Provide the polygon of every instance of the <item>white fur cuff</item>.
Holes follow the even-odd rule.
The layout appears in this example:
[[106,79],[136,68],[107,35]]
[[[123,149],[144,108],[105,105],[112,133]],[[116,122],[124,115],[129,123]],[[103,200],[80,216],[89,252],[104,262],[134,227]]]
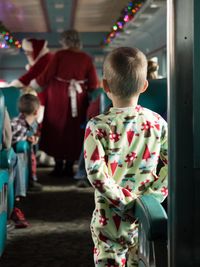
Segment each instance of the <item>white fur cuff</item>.
[[35,89],[37,89],[41,86],[37,83],[36,79],[34,79],[30,82],[29,86]]
[[21,81],[17,80],[12,81],[9,85],[11,87],[15,87],[20,88],[24,87],[24,85]]
[[27,39],[23,39],[22,42],[22,48],[26,51],[33,51],[33,47],[31,41],[30,43]]

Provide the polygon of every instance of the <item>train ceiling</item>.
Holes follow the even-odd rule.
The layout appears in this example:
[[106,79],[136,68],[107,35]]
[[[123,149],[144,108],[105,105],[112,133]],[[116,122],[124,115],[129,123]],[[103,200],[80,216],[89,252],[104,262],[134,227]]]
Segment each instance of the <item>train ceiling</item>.
[[13,32],[59,32],[71,28],[75,28],[81,32],[108,32],[123,8],[127,5],[127,0],[25,0],[0,0],[0,19],[9,30]]
[[[90,46],[95,45],[100,47],[100,42],[102,42],[104,37],[110,33],[114,24],[121,15],[123,9],[131,2],[127,0],[0,0],[0,20],[10,32],[17,34],[17,38],[21,34],[25,36],[31,33],[41,36],[41,34],[46,33],[54,38],[56,34],[68,29],[73,28],[77,29],[81,34],[88,33],[92,34],[96,33],[95,38],[88,37],[93,35],[87,35],[87,40],[90,39]],[[109,44],[108,49],[127,44],[128,46],[130,37],[134,35],[134,41],[141,33],[146,30],[147,23],[151,24],[151,20],[155,15],[165,4],[166,7],[166,0],[141,0],[146,3],[144,5],[138,13],[126,26],[122,32]],[[140,0],[134,0],[136,2],[140,2]]]

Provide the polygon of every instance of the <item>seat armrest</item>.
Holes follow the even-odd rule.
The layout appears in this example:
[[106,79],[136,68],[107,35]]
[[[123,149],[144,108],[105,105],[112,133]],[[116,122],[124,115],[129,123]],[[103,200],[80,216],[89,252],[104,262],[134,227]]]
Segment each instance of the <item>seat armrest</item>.
[[13,149],[14,148],[9,148],[11,149],[4,149],[0,151],[0,168],[5,169],[10,169],[12,167],[12,163],[16,161],[16,154]]
[[16,143],[16,153],[23,153],[29,151],[30,151],[30,146],[29,142],[25,141],[20,141]]
[[134,216],[139,219],[139,222],[142,223],[143,230],[145,231],[146,236],[149,241],[158,240],[166,240],[167,238],[167,215],[164,209],[160,203],[152,196],[148,195],[144,195],[139,198],[136,201],[134,212]]

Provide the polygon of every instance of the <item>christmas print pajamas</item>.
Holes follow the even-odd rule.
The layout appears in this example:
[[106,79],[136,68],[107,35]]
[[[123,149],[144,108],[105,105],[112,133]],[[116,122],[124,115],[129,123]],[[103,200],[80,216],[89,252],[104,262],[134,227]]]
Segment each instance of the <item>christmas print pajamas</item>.
[[[127,262],[127,266],[137,266],[137,222],[133,216],[133,208],[135,200],[141,195],[145,194],[152,195],[160,202],[164,200],[168,193],[167,188],[167,123],[161,116],[152,111],[137,105],[138,106],[125,108],[111,108],[106,114],[102,114],[90,120],[87,125],[85,133],[84,150],[84,154],[88,178],[95,190],[95,208],[91,223],[91,229],[94,246],[94,256],[95,266],[102,267],[123,267]],[[164,163],[158,175],[156,171],[159,158]]]

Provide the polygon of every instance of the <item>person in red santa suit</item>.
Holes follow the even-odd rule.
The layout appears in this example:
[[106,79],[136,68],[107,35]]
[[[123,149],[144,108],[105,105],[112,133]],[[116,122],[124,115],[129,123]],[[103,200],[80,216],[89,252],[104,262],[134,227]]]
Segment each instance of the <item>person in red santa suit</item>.
[[55,175],[63,174],[63,172],[68,176],[73,177],[73,162],[78,159],[83,145],[84,129],[84,124],[86,121],[86,113],[88,105],[88,94],[97,88],[97,83],[98,81],[96,71],[90,56],[81,50],[81,44],[78,32],[75,30],[68,30],[61,35],[61,42],[63,49],[56,52],[50,63],[47,67],[36,79],[31,82],[31,86],[36,89],[38,87],[43,87],[46,92],[46,102],[40,144],[40,149],[44,151],[49,155],[55,157],[55,168],[52,174]]
[[[52,57],[52,55],[49,51],[48,46],[47,48],[48,42],[45,40],[41,39],[41,40],[37,39],[33,39],[32,38],[28,39],[23,39],[22,42],[22,48],[24,51],[28,61],[28,63],[26,67],[27,72],[18,79],[11,82],[9,85],[23,89],[23,87],[30,85],[30,82],[38,76],[46,67],[50,61]],[[46,93],[42,92],[38,94],[41,104],[41,105],[45,105],[45,94]]]

